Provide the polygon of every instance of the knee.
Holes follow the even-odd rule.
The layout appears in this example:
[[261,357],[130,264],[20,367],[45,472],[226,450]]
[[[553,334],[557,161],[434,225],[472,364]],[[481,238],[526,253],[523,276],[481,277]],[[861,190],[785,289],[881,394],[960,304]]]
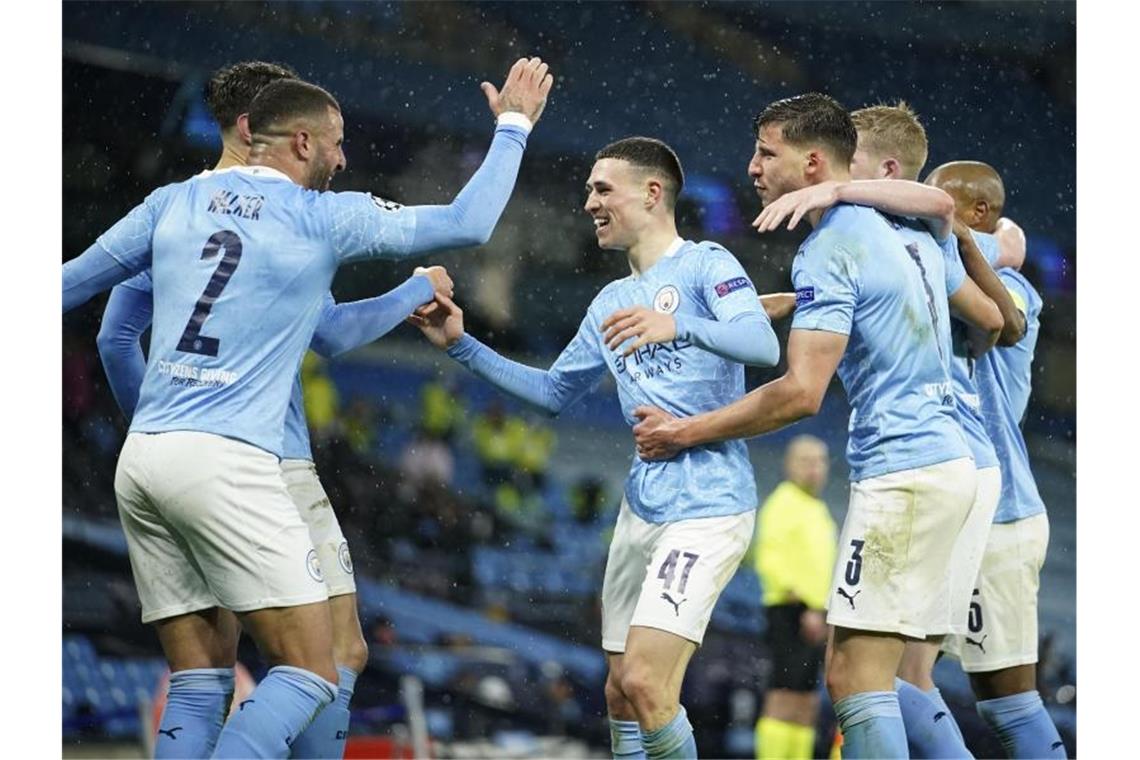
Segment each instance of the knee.
[[604,695],[609,713],[613,717],[620,719],[619,715],[625,712],[628,704],[620,684],[620,676],[612,671],[608,673],[604,686]]
[[833,656],[828,663],[825,672],[825,685],[833,701],[848,695],[851,691],[851,679],[842,657]]
[[649,668],[627,663],[620,680],[620,688],[625,697],[640,713],[660,707],[664,697],[664,688],[654,677]]

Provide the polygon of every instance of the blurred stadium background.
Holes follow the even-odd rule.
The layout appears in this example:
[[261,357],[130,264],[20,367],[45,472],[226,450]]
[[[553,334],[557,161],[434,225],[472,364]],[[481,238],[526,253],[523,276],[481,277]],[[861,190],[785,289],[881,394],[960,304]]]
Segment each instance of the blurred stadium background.
[[[63,7],[63,259],[76,255],[153,188],[212,166],[218,146],[201,91],[210,70],[242,59],[280,60],[336,94],[345,110],[348,169],[334,184],[410,203],[448,201],[479,163],[492,132],[479,81],[499,82],[516,57],[537,53],[551,64],[557,85],[528,149],[516,191],[490,243],[483,250],[451,252],[432,258],[452,271],[470,332],[516,358],[545,367],[571,336],[595,291],[629,271],[622,255],[599,251],[580,203],[594,150],[632,133],[660,137],[676,147],[688,176],[678,213],[683,237],[719,240],[738,256],[761,291],[786,290],[798,231],[758,238],[746,225],[759,209],[744,170],[752,149],[751,118],[772,99],[811,90],[828,92],[850,108],[905,98],[926,123],[931,146],[928,169],[953,158],[986,160],[1005,177],[1007,210],[1030,238],[1026,273],[1046,298],[1025,435],[1053,529],[1041,590],[1041,690],[1073,757],[1076,748],[1075,483],[1075,3],[417,3],[309,2],[283,3],[65,3]],[[422,720],[439,756],[607,756],[597,598],[607,543],[632,449],[610,382],[558,420],[541,419],[472,378],[403,326],[381,342],[327,363],[305,363],[306,399],[318,468],[353,549],[371,664],[358,684],[350,754],[411,753]],[[65,318],[63,373],[63,742],[67,756],[139,756],[149,720],[144,713],[163,669],[155,635],[140,623],[111,485],[125,426],[106,387],[94,342],[105,296]],[[756,575],[743,567],[723,595],[683,692],[703,756],[748,757],[770,662],[760,638],[764,624]],[[831,444],[833,476],[825,497],[838,521],[846,505],[846,403],[837,380],[819,417],[749,444],[762,496],[779,481],[783,445],[796,432],[812,432]],[[1000,748],[975,715],[966,680],[954,664],[943,662],[937,677],[977,757],[1000,756]],[[412,268],[369,263],[340,271],[333,290],[340,301],[376,295],[403,280]],[[256,678],[263,667],[243,642],[242,659]],[[749,387],[779,375],[749,370]]]

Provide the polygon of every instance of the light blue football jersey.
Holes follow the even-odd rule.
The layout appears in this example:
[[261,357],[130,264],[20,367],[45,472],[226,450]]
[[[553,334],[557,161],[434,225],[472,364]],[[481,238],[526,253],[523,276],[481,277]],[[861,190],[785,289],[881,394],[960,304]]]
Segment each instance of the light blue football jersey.
[[[606,346],[601,325],[614,311],[639,305],[677,316],[731,322],[747,314],[774,344],[775,336],[752,283],[738,261],[724,248],[707,240],[699,243],[677,239],[663,257],[645,272],[609,283],[593,300],[575,336],[547,371],[517,365],[487,350],[485,366],[477,367],[476,355],[485,347],[467,336],[448,353],[505,390],[554,412],[573,403],[597,384],[608,369],[615,379],[624,419],[631,427],[639,421],[632,412],[639,405],[653,405],[677,416],[690,416],[720,408],[744,396],[744,367],[681,338],[666,343],[646,345],[627,358]],[[756,483],[744,440],[734,440],[686,449],[670,460],[647,462],[633,454],[624,490],[628,505],[641,519],[653,523],[738,514],[758,507]]]
[[[998,467],[997,454],[984,425],[975,377],[975,362],[969,355],[967,345],[968,326],[961,320],[951,319],[952,350],[949,355],[949,369],[955,397],[958,418],[978,469]],[[944,256],[948,272],[953,266],[962,273],[955,288],[947,288],[948,295],[953,295],[964,282],[966,275],[959,251],[957,238],[952,235],[940,246],[940,252]]]
[[[295,379],[290,396],[289,405],[285,416],[282,458],[312,460],[311,446],[307,422],[304,411],[302,386],[299,373]],[[148,293],[154,292],[149,269],[125,281],[123,286]],[[331,293],[326,293],[322,303],[322,311],[335,306],[335,301]]]
[[1033,516],[1045,511],[1045,506],[1036,486],[1020,424],[1025,415],[1031,390],[1032,364],[1039,331],[1039,316],[1043,306],[1043,299],[1024,276],[1012,268],[1001,268],[998,275],[1025,316],[1026,332],[1017,344],[1007,347],[995,347],[977,361],[976,370],[984,422],[997,451],[1002,475],[1001,497],[993,522],[1005,523]]
[[416,233],[415,212],[364,193],[331,193],[304,189],[276,170],[260,166],[225,169],[158,189],[96,242],[114,258],[130,269],[150,265],[155,297],[150,354],[131,431],[152,433],[191,429],[236,438],[282,457],[284,420],[302,356],[314,331],[322,303],[339,263],[363,258],[406,255]]
[[855,481],[971,456],[955,413],[950,379],[943,360],[939,334],[943,331],[941,305],[947,302],[944,262],[941,255],[925,261],[917,245],[904,241],[882,214],[870,208],[840,203],[825,212],[818,226],[801,245],[794,260],[792,274],[797,301],[792,328],[829,331],[850,336],[838,370],[852,408],[847,451],[851,480]]

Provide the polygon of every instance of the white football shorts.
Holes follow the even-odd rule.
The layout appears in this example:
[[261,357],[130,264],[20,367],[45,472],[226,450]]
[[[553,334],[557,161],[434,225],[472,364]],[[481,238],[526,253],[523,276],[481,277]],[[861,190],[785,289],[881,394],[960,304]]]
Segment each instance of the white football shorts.
[[968,673],[989,672],[1016,666],[1036,663],[1038,659],[1038,595],[1041,569],[1045,559],[1049,537],[1049,522],[1045,512],[1009,523],[994,523],[991,527],[977,583],[970,602],[968,631],[963,635],[948,636],[943,643],[943,650],[961,661],[962,669]]
[[974,504],[954,548],[951,563],[951,578],[950,605],[948,609],[950,632],[957,634],[968,633],[968,617],[972,594],[980,570],[992,523],[1001,496],[1001,475],[999,467],[977,469],[977,488]]
[[719,595],[737,570],[752,538],[756,514],[755,510],[728,516],[699,518],[659,524],[646,522],[633,513],[623,498],[607,560],[602,591],[602,647],[607,652],[624,653],[630,626],[642,626],[663,630],[700,644]]
[[286,487],[302,519],[306,523],[324,575],[329,597],[355,593],[356,589],[351,554],[335,513],[319,479],[314,463],[308,460],[296,459],[281,460],[281,467]]
[[328,599],[320,562],[306,527],[286,488],[278,457],[247,443],[207,433],[180,431],[154,434],[130,433],[119,457],[114,487],[145,624],[217,605],[237,612],[314,603]]
[[972,458],[961,458],[929,466],[905,470],[851,483],[849,508],[841,531],[827,623],[855,630],[897,633],[918,639],[949,633],[950,567],[953,549],[974,504],[977,474]]

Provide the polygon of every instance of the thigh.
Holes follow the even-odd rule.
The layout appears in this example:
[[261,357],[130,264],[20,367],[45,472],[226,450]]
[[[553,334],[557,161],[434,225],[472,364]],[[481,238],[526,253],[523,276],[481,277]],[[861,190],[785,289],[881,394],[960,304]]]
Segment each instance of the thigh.
[[142,622],[149,623],[215,607],[219,602],[210,589],[185,539],[163,515],[153,497],[155,471],[162,478],[163,462],[156,468],[155,436],[135,433],[128,436],[118,462],[115,479],[116,502],[127,545],[133,575],[142,610]]
[[905,639],[897,634],[853,630],[837,626],[833,630],[829,644],[827,669],[829,674],[836,673],[842,674],[842,678],[829,678],[829,689],[833,702],[862,691],[894,691],[894,679],[904,651]]
[[352,559],[348,545],[334,510],[319,478],[314,464],[307,460],[283,460],[281,464],[286,487],[299,515],[307,527],[312,544],[317,554],[330,598],[356,592]]
[[666,694],[674,701],[678,700],[686,669],[698,645],[687,638],[663,630],[633,625],[630,629],[622,665],[624,673],[635,670],[641,673],[646,681],[656,684],[664,684]]
[[719,596],[738,568],[753,534],[755,521],[755,510],[735,515],[682,520],[666,524],[654,537],[650,555],[631,625],[653,628],[672,633],[696,644],[700,644]]
[[974,500],[976,475],[972,460],[964,459],[900,472],[852,483],[849,510],[841,531],[828,614],[828,623],[857,631],[895,633],[917,638],[946,633],[950,590],[950,564],[954,542],[964,524]]
[[164,452],[169,464],[161,497],[156,500],[164,517],[172,524],[186,542],[209,587],[221,605],[235,612],[309,604],[328,599],[322,569],[307,529],[287,491],[276,456],[237,440],[201,433],[165,433],[162,437],[170,437]]

